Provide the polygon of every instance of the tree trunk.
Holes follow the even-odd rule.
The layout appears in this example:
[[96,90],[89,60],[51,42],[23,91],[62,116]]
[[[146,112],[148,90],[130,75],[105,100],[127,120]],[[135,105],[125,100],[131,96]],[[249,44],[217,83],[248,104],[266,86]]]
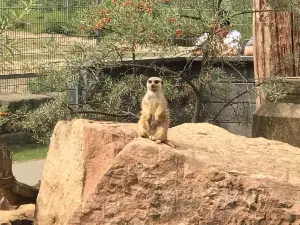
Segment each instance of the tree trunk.
[[[295,20],[298,20],[292,12],[276,12],[254,12],[253,19],[254,57],[254,63],[255,81],[259,83],[273,75],[285,77],[287,76],[294,77],[299,75],[299,59],[295,61],[294,53],[299,51],[299,39],[300,35],[298,26],[295,24]],[[267,0],[253,0],[253,7],[254,11],[271,10]],[[257,97],[257,101],[256,109],[265,101],[263,93],[262,93]]]
[[35,203],[39,190],[39,188],[31,186],[18,182],[13,175],[12,170],[12,154],[10,150],[8,149],[6,145],[2,144],[0,144],[0,190],[9,203],[14,206],[18,206],[24,204]]
[[201,122],[203,118],[200,117],[202,117],[201,112],[203,110],[202,101],[202,95],[203,85],[200,85],[200,86],[199,90],[190,80],[186,79],[185,81],[192,89],[194,93],[196,99],[194,112],[192,120],[193,123],[197,123]]
[[197,96],[196,95],[196,99],[194,113],[192,121],[193,123],[197,123],[201,122],[201,116],[202,104],[201,97]]

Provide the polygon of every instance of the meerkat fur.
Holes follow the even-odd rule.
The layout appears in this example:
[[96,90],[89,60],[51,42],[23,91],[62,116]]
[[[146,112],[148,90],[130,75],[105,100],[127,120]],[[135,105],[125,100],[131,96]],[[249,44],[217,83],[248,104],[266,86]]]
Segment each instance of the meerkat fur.
[[167,139],[167,135],[170,124],[170,116],[169,111],[168,104],[164,96],[163,87],[163,82],[161,78],[157,77],[150,77],[147,81],[147,91],[142,101],[141,106],[141,113],[140,118],[138,123],[140,132],[140,136],[144,138],[148,138],[157,143],[164,143],[174,148],[176,146]]

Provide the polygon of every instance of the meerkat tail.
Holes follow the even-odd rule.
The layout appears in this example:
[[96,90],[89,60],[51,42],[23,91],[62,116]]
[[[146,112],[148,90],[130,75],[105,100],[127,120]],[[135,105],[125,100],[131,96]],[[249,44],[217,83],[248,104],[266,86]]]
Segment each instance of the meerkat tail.
[[172,141],[166,140],[164,143],[173,148],[176,148],[176,145],[171,142]]

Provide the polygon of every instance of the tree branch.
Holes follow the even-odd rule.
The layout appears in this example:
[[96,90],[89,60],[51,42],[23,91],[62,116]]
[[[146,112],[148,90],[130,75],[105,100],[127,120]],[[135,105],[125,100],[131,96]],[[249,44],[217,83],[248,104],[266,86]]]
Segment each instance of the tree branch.
[[[279,12],[283,10],[275,9],[270,9],[268,10],[246,10],[238,13],[232,14],[234,15],[229,16],[230,18],[241,15],[246,14],[252,13],[267,12]],[[191,16],[181,14],[178,16],[185,18],[196,20],[202,20],[202,18],[201,17]]]
[[155,66],[152,64],[148,65],[144,65],[131,63],[125,63],[124,60],[122,64],[128,66],[136,67],[141,68],[150,69],[159,70],[163,72],[167,72],[173,75],[179,76],[185,72],[183,71],[179,72],[181,73],[175,72],[164,67]]
[[217,5],[217,10],[218,12],[221,6],[222,0],[218,0]]
[[279,12],[283,10],[275,9],[271,9],[267,10],[248,10],[237,13],[234,14],[229,17],[234,17],[240,15],[251,13],[267,12]]
[[[224,109],[228,106],[233,103],[233,101],[245,94],[251,92],[249,91],[251,90],[247,89],[228,101],[218,112],[212,120],[212,122],[214,122]],[[256,85],[255,84],[253,88],[256,88],[268,82],[262,82]]]
[[122,114],[118,114],[108,113],[97,111],[88,110],[76,111],[69,106],[66,107],[71,111],[72,114],[97,114],[105,116],[114,117],[130,117],[139,118],[138,116],[130,112],[125,112]]
[[198,20],[202,20],[202,18],[200,17],[196,17],[194,16],[182,15],[183,14],[179,15],[181,17],[191,19]]
[[249,92],[249,90],[245,90],[245,91],[239,94],[233,98],[228,101],[218,112],[214,117],[211,122],[215,122],[215,121],[217,118],[226,107],[230,105],[233,101],[245,94]]
[[230,63],[225,61],[224,60],[225,64],[226,64],[231,67],[234,71],[238,73],[241,78],[247,83],[247,80],[239,70]]

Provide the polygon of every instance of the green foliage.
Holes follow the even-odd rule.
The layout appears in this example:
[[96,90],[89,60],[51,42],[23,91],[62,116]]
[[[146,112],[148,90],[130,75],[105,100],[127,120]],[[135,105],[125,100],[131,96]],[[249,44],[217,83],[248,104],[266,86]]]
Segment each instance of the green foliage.
[[[233,89],[232,79],[226,75],[224,69],[215,67],[216,58],[220,59],[220,53],[216,49],[220,42],[215,32],[216,25],[227,19],[232,19],[234,26],[238,26],[239,18],[239,13],[245,13],[251,6],[249,2],[242,1],[243,7],[235,1],[225,0],[221,1],[195,0],[184,1],[189,10],[182,8],[183,2],[175,1],[168,3],[164,1],[152,0],[142,2],[137,0],[105,0],[98,6],[93,5],[73,20],[72,26],[77,28],[82,34],[93,33],[100,29],[104,38],[99,46],[93,47],[82,44],[78,44],[72,47],[63,67],[59,69],[54,65],[40,69],[41,77],[34,83],[30,83],[30,90],[34,93],[45,91],[56,91],[61,93],[56,100],[43,104],[38,110],[23,108],[10,118],[16,127],[32,132],[35,138],[44,141],[48,140],[57,121],[78,117],[92,119],[136,122],[140,111],[140,103],[145,91],[146,76],[138,70],[137,59],[144,56],[138,54],[138,48],[146,48],[153,52],[157,57],[161,56],[159,52],[180,52],[176,42],[169,40],[175,38],[181,40],[185,38],[194,38],[206,32],[210,32],[209,40],[202,48],[204,55],[200,73],[191,75],[188,71],[189,61],[184,71],[172,71],[164,67],[155,67],[156,73],[164,79],[166,96],[168,100],[172,117],[172,125],[188,122],[195,118],[195,122],[203,121],[214,122],[218,114],[213,115],[203,102],[202,97],[209,94],[225,102],[227,106],[232,107],[237,104],[226,100],[225,94]],[[76,86],[84,87],[86,91],[81,105],[73,108],[68,105],[67,88]],[[116,78],[109,73],[110,68],[118,67],[127,63],[131,72],[120,73]],[[237,117],[242,117],[249,112],[245,106],[237,107]],[[274,87],[272,82],[266,88],[276,90],[275,95],[286,94]],[[52,52],[59,51],[55,43],[49,42],[46,46],[52,46]],[[224,12],[224,16],[219,16],[223,9],[229,10]],[[52,32],[61,32],[56,28],[51,28]],[[149,65],[147,69],[153,69],[155,65]],[[239,122],[250,122],[240,118]],[[51,4],[48,0],[42,4]],[[125,58],[133,59],[130,63]],[[192,56],[190,62],[194,61]]]
[[[49,10],[51,10],[51,8],[56,7],[65,8],[67,5],[67,0],[39,0],[39,2],[40,6]],[[96,1],[92,0],[69,0],[70,5],[71,7],[88,6]]]
[[53,12],[44,14],[43,25],[41,32],[45,33],[54,34],[59,34],[70,35],[76,33],[76,30],[72,27],[72,23],[70,19],[71,18],[75,16],[76,16],[76,12],[69,12],[68,10],[64,10],[64,11]]
[[283,99],[290,93],[294,90],[294,85],[291,85],[291,83],[287,81],[284,77],[273,76],[263,81],[262,85],[260,86],[260,90],[264,92],[264,93],[267,97],[268,101],[272,102],[276,102],[282,99]]
[[11,150],[13,153],[13,158],[14,162],[22,162],[31,160],[35,160],[42,159],[46,158],[48,150],[48,146],[43,144],[29,144],[27,145],[13,145],[9,146]]
[[20,1],[18,0],[2,0],[0,4],[1,7],[13,7],[17,6]]
[[119,1],[112,2],[107,0],[102,2],[99,6],[95,6],[87,9],[78,19],[79,26],[83,33],[87,30],[92,30],[96,31],[97,29],[102,30],[102,35],[110,34],[109,38],[112,40],[121,42],[123,41],[127,43],[129,47],[135,49],[136,45],[144,46],[153,43],[166,43],[166,39],[175,35],[176,25],[170,26],[170,18],[175,16],[171,9],[167,9],[162,12],[160,10],[161,4],[156,3],[153,1],[142,2],[137,0],[129,1]]
[[65,25],[58,23],[47,23],[49,24],[45,25],[42,31],[43,33],[56,34],[66,34],[66,35],[71,33],[71,32]]
[[[22,10],[18,10],[10,9],[7,11],[2,12],[0,16],[0,34],[10,29],[18,24],[22,23],[22,18],[26,15],[31,11],[31,7],[35,4],[35,0],[30,0],[28,1],[21,1],[22,5]],[[8,64],[12,64],[11,60],[11,56],[12,56],[14,51],[18,51],[17,50],[14,45],[14,40],[12,40],[7,37],[5,37],[3,41],[3,38],[0,43],[0,55],[1,53],[0,62],[1,68],[4,69]]]
[[5,127],[8,122],[9,122],[9,119],[6,115],[5,117],[5,112],[6,114],[8,112],[8,108],[6,107],[0,106],[0,133],[6,132],[5,131]]
[[21,2],[23,6],[21,11],[17,10],[11,9],[7,12],[3,12],[0,16],[0,33],[11,28],[14,24],[18,22],[26,15],[31,11],[31,7],[35,4],[36,1],[34,0],[30,0],[28,1],[21,1]]
[[299,13],[299,2],[296,0],[269,0],[268,2],[272,8],[272,9],[282,11],[294,11]]
[[30,93],[37,94],[37,93],[56,92],[62,92],[66,90],[67,88],[67,84],[66,77],[62,75],[65,74],[65,68],[61,67],[58,67],[54,64],[48,64],[41,67],[40,66],[39,75],[40,76],[35,79],[28,81],[28,86]]
[[39,141],[44,142],[48,142],[53,130],[54,126],[56,125],[57,121],[62,120],[66,120],[70,117],[70,113],[67,109],[67,105],[68,99],[65,93],[60,93],[56,98],[56,99],[43,104],[36,110],[32,110],[26,107],[23,107],[10,117],[10,121],[12,125],[15,129],[19,129],[31,132],[34,138]]

